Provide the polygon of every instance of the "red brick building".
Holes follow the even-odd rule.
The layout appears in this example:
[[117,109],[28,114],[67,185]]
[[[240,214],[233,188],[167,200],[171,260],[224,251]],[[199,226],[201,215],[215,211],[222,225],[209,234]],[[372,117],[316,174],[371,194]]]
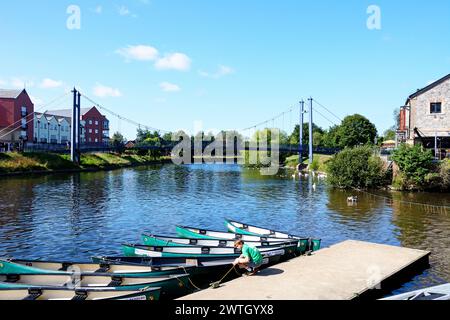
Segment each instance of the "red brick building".
[[105,144],[109,143],[109,122],[106,117],[100,113],[96,107],[94,107],[85,112],[82,111],[82,121],[84,121],[85,135],[86,143],[89,144],[93,143],[97,144]]
[[[102,145],[109,144],[109,121],[106,116],[102,115],[96,107],[90,108],[81,108],[81,121],[82,131],[81,136],[82,140],[81,143],[89,145]],[[72,109],[66,109],[62,110],[48,111],[48,114],[61,117],[72,118]]]
[[34,109],[34,105],[25,89],[21,90],[8,90],[0,89],[0,142],[9,143],[14,143],[22,141],[24,142],[31,141],[34,135],[33,117]]

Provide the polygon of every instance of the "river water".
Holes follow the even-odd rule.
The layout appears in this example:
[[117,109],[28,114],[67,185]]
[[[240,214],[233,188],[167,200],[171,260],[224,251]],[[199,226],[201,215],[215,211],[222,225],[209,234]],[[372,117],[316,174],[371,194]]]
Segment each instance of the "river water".
[[[433,206],[450,206],[450,194],[366,193],[347,192],[330,189],[324,180],[309,178],[292,178],[292,172],[282,171],[276,176],[261,176],[258,170],[248,170],[232,165],[198,165],[186,166],[163,165],[102,172],[37,176],[0,178],[0,257],[43,259],[87,260],[94,255],[120,255],[122,243],[138,243],[142,232],[146,231],[161,235],[174,234],[174,225],[196,226],[211,229],[225,230],[224,218],[230,218],[295,234],[322,238],[324,247],[349,239],[359,240],[428,250],[432,251],[431,267],[395,292],[399,293],[429,286],[450,282],[450,210],[439,209]],[[353,206],[347,202],[347,196],[359,195],[359,202]],[[411,202],[430,205],[416,205]]]

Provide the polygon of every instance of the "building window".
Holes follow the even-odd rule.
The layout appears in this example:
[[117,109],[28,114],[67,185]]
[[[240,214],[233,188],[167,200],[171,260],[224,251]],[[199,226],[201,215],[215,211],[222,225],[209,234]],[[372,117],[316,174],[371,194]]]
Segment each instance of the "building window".
[[99,123],[96,119],[95,124],[97,127],[99,124]]
[[430,109],[430,113],[433,114],[438,114],[442,113],[442,105],[439,101],[439,103],[431,103]]
[[99,132],[98,128],[97,130],[96,128],[95,133],[98,134]]
[[89,133],[92,133],[92,129],[89,129]]
[[98,143],[98,138],[96,138],[95,141],[95,143]]
[[92,120],[89,120],[89,125],[92,125],[93,124]]

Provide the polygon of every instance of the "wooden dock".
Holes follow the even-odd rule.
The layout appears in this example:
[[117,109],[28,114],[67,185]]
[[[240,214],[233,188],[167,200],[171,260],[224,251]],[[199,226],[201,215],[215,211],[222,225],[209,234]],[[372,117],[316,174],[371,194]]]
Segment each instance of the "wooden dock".
[[179,299],[182,300],[320,300],[350,300],[372,296],[383,291],[371,289],[385,289],[394,283],[398,284],[403,280],[424,270],[429,264],[429,258],[430,252],[412,249],[355,241],[346,241],[328,248],[323,249],[310,256],[300,257],[272,267],[262,271],[256,276],[240,278],[224,284],[218,289],[207,289]]

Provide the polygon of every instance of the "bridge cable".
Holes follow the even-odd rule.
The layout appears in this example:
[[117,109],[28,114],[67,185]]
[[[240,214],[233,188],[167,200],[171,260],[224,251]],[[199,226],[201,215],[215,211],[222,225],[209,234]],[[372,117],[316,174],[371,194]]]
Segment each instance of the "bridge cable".
[[167,133],[172,133],[169,131],[163,130],[153,127],[145,125],[143,125],[135,121],[122,116],[107,108],[101,105],[82,93],[81,94],[82,96],[97,107],[107,112],[117,118],[124,121],[129,123],[138,128],[144,128],[149,131],[155,131],[161,134],[162,133],[166,134]]

